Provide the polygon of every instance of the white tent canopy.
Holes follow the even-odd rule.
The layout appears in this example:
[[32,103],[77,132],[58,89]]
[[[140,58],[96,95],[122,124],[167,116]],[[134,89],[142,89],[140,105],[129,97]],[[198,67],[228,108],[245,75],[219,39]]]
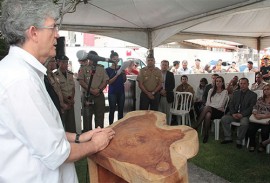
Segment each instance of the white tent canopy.
[[269,19],[270,15],[270,0],[88,0],[87,4],[80,2],[76,7],[76,12],[65,14],[62,23],[62,29],[67,30],[92,33],[112,37],[126,41],[151,49],[162,44],[177,41],[181,41],[189,39],[220,39],[237,42],[259,50],[270,46],[270,23]]

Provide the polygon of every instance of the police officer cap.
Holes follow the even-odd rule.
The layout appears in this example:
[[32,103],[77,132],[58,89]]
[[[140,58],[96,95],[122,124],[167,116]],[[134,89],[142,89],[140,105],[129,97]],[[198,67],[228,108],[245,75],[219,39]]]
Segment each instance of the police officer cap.
[[77,51],[76,55],[78,59],[78,61],[83,61],[87,60],[88,53],[84,50],[80,50],[78,51]]
[[174,61],[173,64],[175,65],[180,64],[180,61]]
[[64,61],[68,61],[69,59],[67,56],[63,55],[59,56],[57,56],[57,60]]

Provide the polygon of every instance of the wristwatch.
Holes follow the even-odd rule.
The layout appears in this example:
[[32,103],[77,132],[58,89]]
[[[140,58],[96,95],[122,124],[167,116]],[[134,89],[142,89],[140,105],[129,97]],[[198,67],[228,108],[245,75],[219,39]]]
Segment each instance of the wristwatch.
[[80,135],[81,134],[76,134],[75,141],[75,143],[80,143],[79,139]]
[[152,92],[152,95],[155,95],[155,92]]

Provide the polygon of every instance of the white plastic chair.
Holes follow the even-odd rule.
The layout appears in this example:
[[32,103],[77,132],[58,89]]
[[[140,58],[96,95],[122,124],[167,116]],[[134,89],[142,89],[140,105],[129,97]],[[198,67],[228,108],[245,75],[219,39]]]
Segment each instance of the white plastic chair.
[[[240,126],[240,122],[233,122],[232,121],[231,126],[236,126],[237,128]],[[242,142],[242,146],[246,145],[245,144],[245,138],[243,138]],[[238,134],[238,129],[237,130],[237,136]]]
[[193,98],[193,94],[189,92],[174,92],[174,101],[170,109],[169,122],[169,126],[171,123],[171,119],[172,115],[176,115],[177,117],[178,124],[180,125],[179,119],[178,116],[181,116],[181,124],[184,125],[186,124],[186,116],[187,118],[189,127],[190,125],[191,127],[191,122],[189,113],[191,109],[192,105]]

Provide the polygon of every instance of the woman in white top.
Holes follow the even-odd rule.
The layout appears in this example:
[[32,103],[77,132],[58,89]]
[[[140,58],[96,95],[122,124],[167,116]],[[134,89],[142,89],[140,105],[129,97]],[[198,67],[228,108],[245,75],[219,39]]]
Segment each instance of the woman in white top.
[[204,120],[203,132],[204,136],[203,141],[203,143],[206,143],[208,140],[208,132],[210,127],[211,121],[211,119],[217,119],[221,118],[224,114],[225,109],[224,108],[226,101],[228,98],[228,93],[226,89],[225,88],[224,78],[220,76],[219,75],[216,79],[215,83],[214,88],[213,88],[209,90],[207,100],[206,105],[200,115],[198,121],[197,128]]

